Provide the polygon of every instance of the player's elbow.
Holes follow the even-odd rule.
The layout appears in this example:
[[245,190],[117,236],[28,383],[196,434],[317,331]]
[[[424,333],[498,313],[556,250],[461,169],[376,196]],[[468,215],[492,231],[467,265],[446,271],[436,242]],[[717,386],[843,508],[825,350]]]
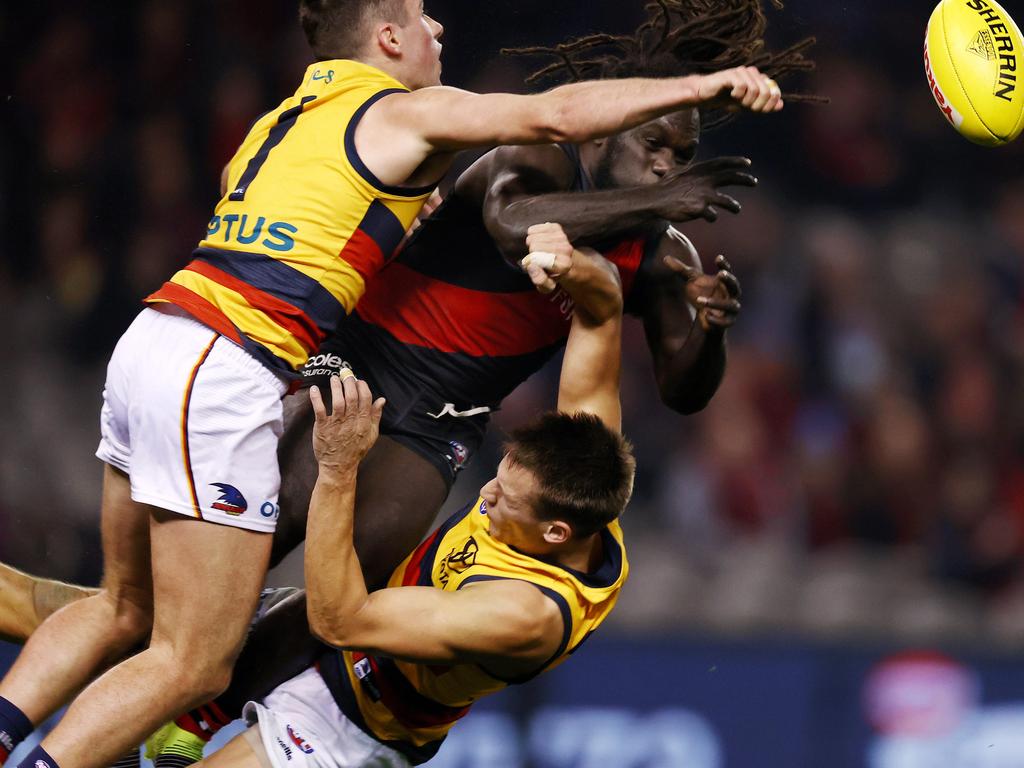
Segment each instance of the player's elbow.
[[517,212],[510,210],[515,204],[499,212],[485,216],[485,225],[489,235],[497,248],[504,258],[514,266],[518,266],[521,259],[527,255],[528,250],[526,246],[526,231],[528,227],[521,225],[518,220]]
[[660,399],[665,406],[677,413],[683,415],[693,415],[703,410],[710,402],[714,394],[714,387],[708,391],[702,391],[686,384],[682,384],[661,379],[658,381]]
[[319,641],[329,646],[336,647],[343,647],[342,638],[343,634],[333,622],[326,621],[310,612],[308,619],[309,626],[311,634]]
[[663,394],[662,401],[668,408],[681,415],[693,415],[703,410],[710,402],[710,397],[699,398],[687,397],[674,397]]
[[312,599],[307,601],[307,618],[311,634],[322,643],[337,648],[346,648],[351,644],[354,634],[355,622],[341,611],[333,611],[317,605]]

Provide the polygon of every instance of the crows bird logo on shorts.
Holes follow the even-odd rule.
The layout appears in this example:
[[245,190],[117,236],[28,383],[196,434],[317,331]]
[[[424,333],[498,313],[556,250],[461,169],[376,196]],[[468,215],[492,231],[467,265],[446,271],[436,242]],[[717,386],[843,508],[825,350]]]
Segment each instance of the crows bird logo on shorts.
[[230,515],[242,515],[247,509],[247,503],[244,497],[238,489],[233,486],[222,483],[212,483],[211,485],[219,489],[220,493],[220,498],[212,504],[212,508],[218,510],[225,512]]

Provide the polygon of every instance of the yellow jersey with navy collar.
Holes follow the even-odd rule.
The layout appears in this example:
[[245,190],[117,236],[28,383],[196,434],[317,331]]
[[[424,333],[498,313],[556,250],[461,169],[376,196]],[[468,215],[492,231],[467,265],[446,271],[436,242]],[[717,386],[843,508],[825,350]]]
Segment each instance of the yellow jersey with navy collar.
[[298,90],[274,110],[257,119],[228,166],[228,191],[219,203],[191,262],[145,300],[149,303],[171,302],[246,349],[267,366],[286,374],[293,374],[351,311],[364,291],[365,283],[393,253],[433,189],[386,186],[363,163],[355,149],[354,134],[361,117],[381,97],[407,89],[383,71],[353,60],[331,60],[310,65]]
[[486,503],[482,498],[450,518],[395,570],[387,586],[430,586],[451,592],[478,581],[513,579],[531,583],[559,607],[565,624],[561,644],[551,658],[531,675],[516,679],[502,679],[474,664],[436,665],[405,662],[356,652],[326,651],[317,667],[343,713],[372,737],[403,754],[415,765],[431,759],[452,726],[467,713],[470,705],[482,696],[525,681],[563,662],[594,632],[612,610],[629,572],[621,528],[617,520],[601,532],[604,554],[602,565],[595,571],[585,574],[526,555],[491,537]]

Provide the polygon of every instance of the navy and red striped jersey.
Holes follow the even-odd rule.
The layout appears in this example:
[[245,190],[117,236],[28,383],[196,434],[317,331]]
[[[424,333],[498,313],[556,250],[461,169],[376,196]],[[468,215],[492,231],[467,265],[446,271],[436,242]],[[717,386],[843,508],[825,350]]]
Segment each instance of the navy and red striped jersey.
[[[516,387],[538,369],[565,344],[571,326],[572,300],[563,289],[548,295],[539,294],[523,270],[505,259],[486,230],[479,205],[452,194],[421,226],[406,245],[370,282],[349,321],[321,351],[336,352],[352,362],[358,374],[389,384],[397,378],[413,392],[430,391],[461,414],[481,407],[494,409]],[[647,250],[645,238],[636,236],[603,251],[605,256],[618,266],[627,300]],[[392,369],[390,374],[382,375],[381,366]],[[393,393],[385,391],[390,403],[395,402]]]

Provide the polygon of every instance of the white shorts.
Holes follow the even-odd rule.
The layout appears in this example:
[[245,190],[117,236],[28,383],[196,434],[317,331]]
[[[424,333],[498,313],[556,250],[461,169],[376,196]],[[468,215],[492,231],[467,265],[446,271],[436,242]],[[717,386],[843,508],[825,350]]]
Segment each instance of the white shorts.
[[101,439],[96,456],[129,475],[133,500],[202,520],[262,532],[272,532],[277,524],[280,477],[276,448],[283,429],[282,397],[287,393],[287,383],[239,346],[168,304],[160,309],[144,308],[118,342],[108,366],[101,416]]
[[273,690],[262,703],[250,702],[244,708],[243,716],[250,725],[257,724],[264,749],[274,768],[409,768],[411,764],[404,756],[369,736],[341,712],[318,671],[311,668]]

